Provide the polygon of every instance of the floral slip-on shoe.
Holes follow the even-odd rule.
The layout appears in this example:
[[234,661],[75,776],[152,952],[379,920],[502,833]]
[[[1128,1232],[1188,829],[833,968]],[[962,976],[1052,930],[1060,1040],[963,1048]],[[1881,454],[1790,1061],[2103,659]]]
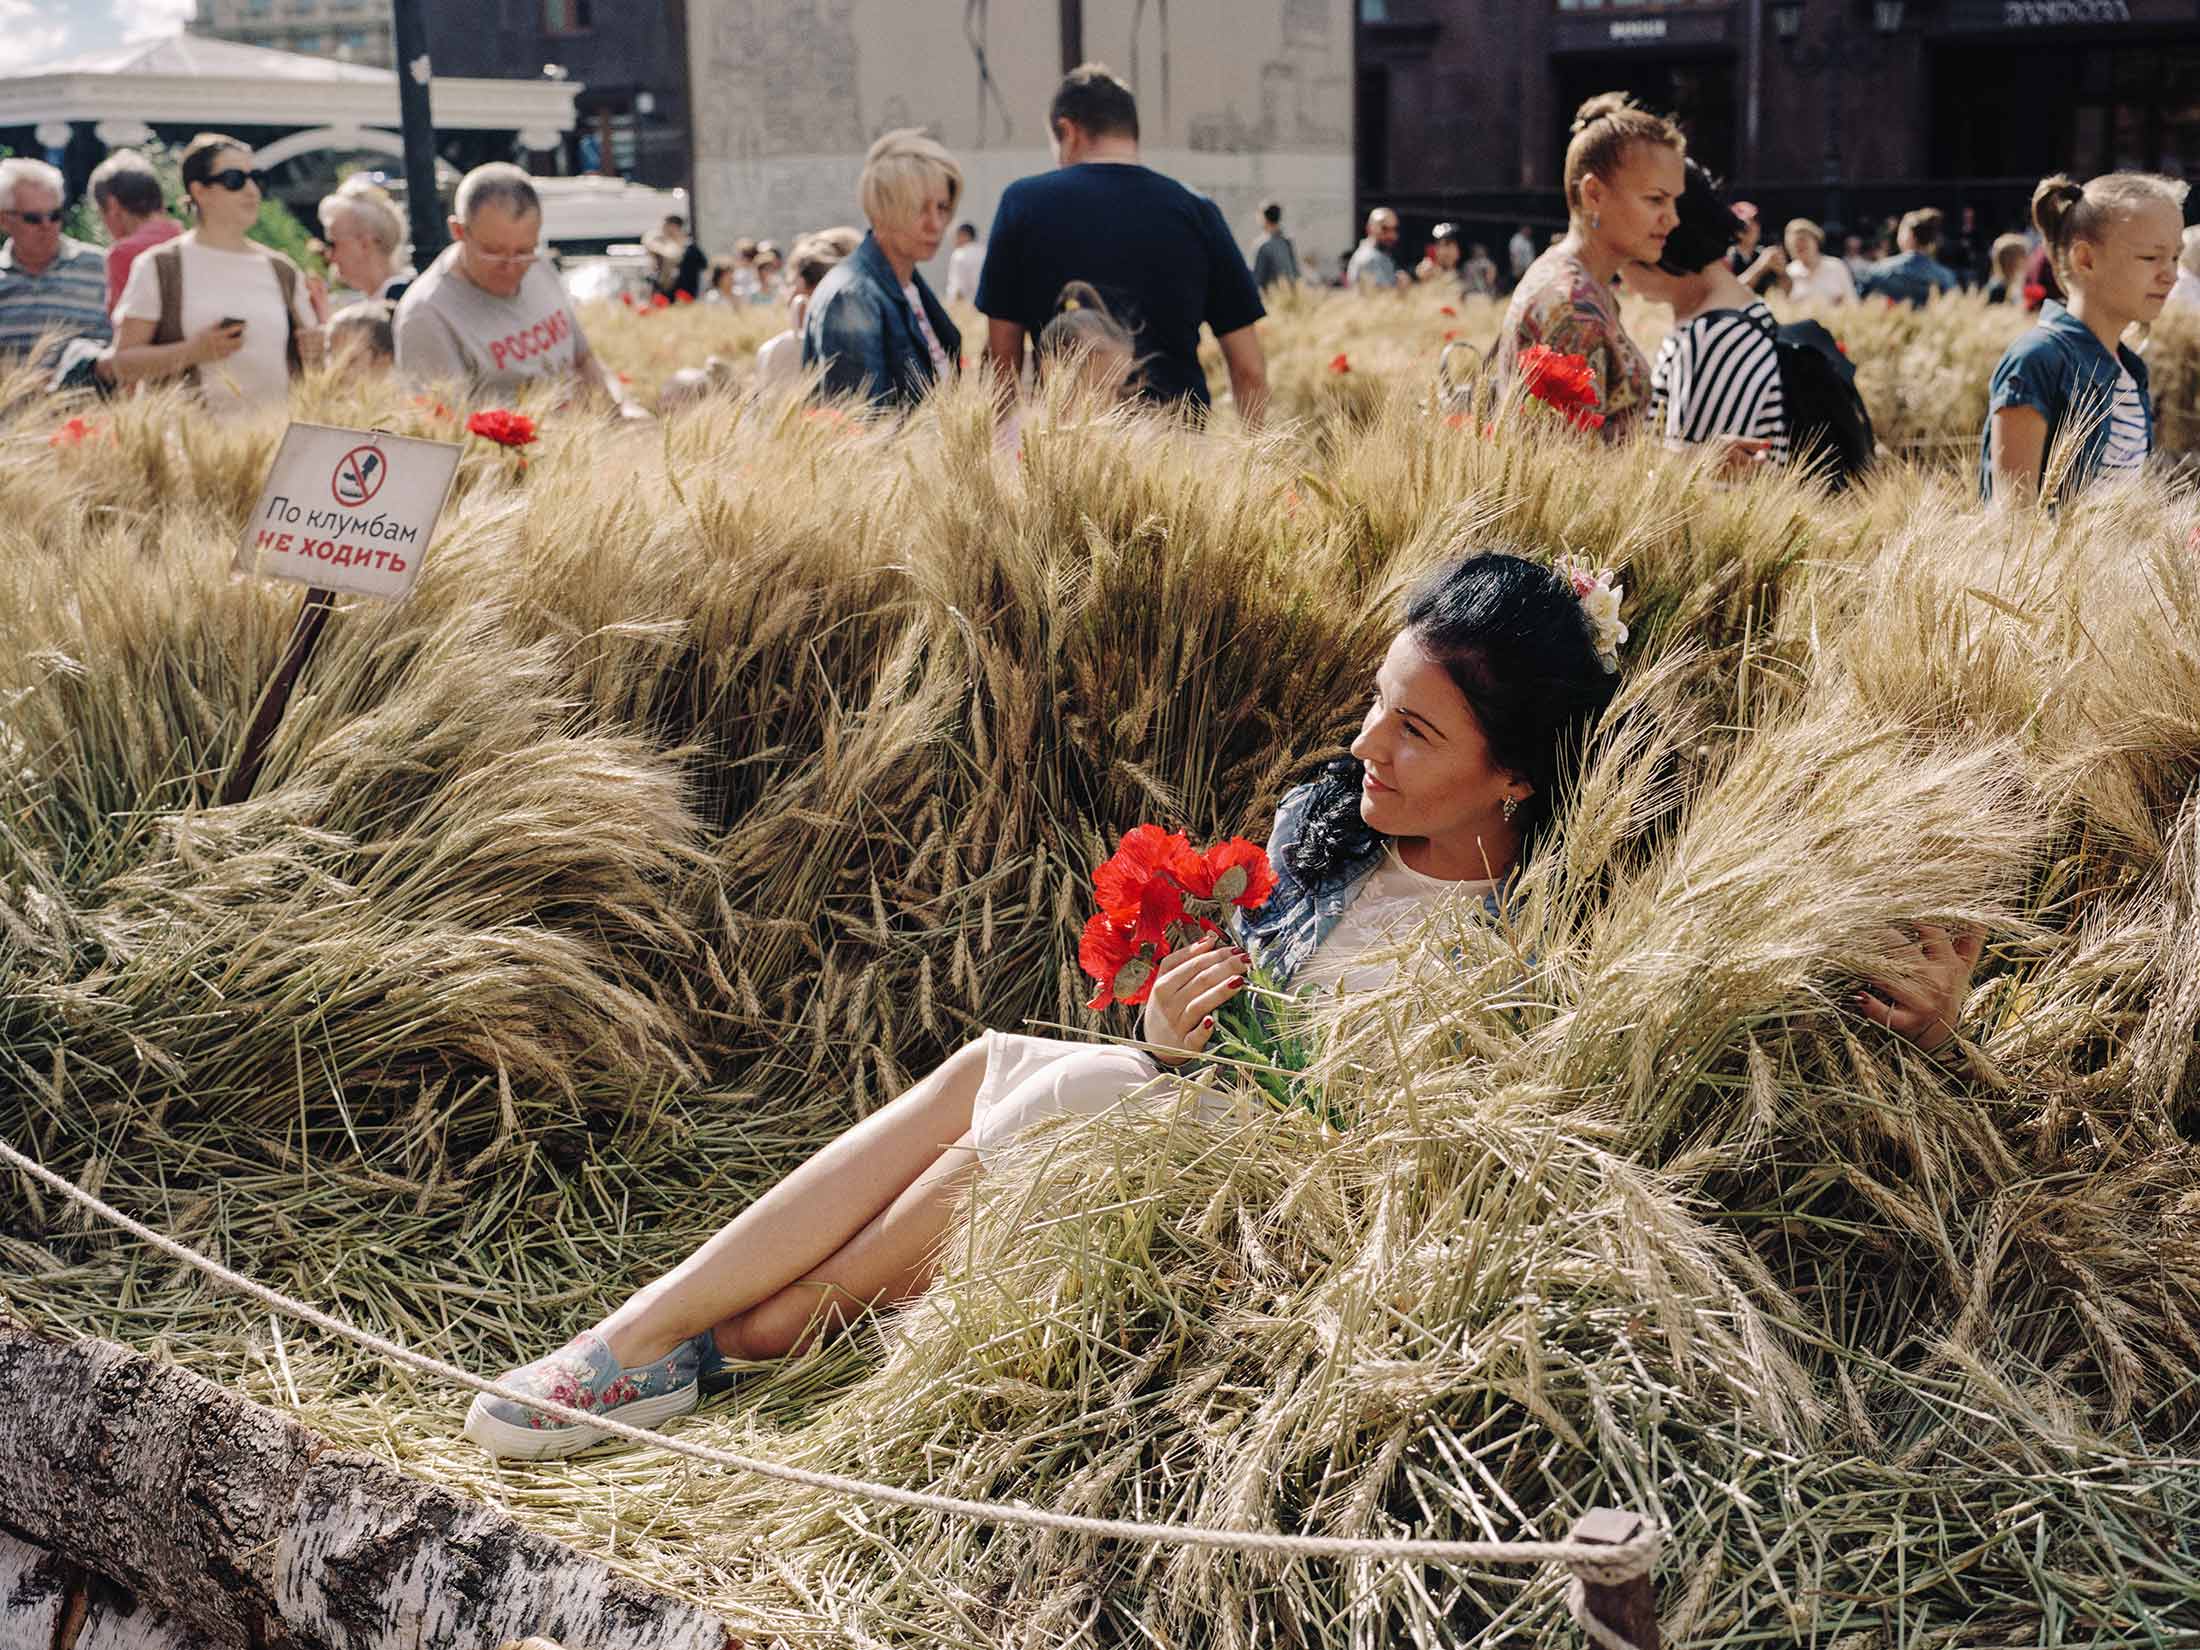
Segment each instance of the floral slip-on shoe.
[[[590,1330],[547,1357],[500,1376],[500,1384],[637,1427],[649,1427],[692,1411],[698,1403],[701,1336],[684,1341],[662,1358],[631,1368],[620,1367],[602,1336]],[[605,1440],[611,1435],[593,1426],[568,1423],[513,1401],[495,1398],[485,1393],[475,1396],[462,1435],[496,1457],[542,1459],[569,1456]]]

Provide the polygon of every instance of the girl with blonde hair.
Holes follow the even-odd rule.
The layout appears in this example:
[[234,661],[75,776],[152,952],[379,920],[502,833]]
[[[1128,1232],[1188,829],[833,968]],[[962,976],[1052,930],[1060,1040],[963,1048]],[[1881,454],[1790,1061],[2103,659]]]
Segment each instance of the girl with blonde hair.
[[2136,475],[2154,447],[2153,417],[2144,360],[2121,340],[2128,329],[2157,319],[2175,280],[2183,230],[2184,181],[2126,171],[2098,177],[2083,186],[2060,174],[2042,180],[2033,196],[2032,215],[2069,299],[2044,301],[2037,324],[2009,347],[1993,376],[1980,456],[1981,495],[2030,499],[2046,485],[2049,462],[2066,433],[2075,445],[2053,494],[2064,498],[2100,479]]

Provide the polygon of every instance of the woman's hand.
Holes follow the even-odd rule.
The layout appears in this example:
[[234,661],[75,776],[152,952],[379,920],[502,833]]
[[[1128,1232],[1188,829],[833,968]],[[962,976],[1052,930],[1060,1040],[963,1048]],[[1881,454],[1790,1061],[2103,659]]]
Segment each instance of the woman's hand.
[[1769,439],[1726,435],[1713,437],[1709,445],[1716,456],[1717,468],[1722,476],[1731,477],[1745,474],[1770,461],[1771,443]]
[[245,328],[242,322],[226,324],[218,322],[202,331],[189,340],[192,364],[206,364],[227,358],[242,347]]
[[1872,981],[1868,991],[1859,995],[1858,1006],[1867,1017],[1907,1039],[1929,1055],[1939,1053],[1956,1035],[1957,1024],[1982,949],[1983,935],[1968,930],[1955,932],[1929,925],[1919,925],[1916,944],[1905,947],[1909,978],[1907,983]]
[[1193,945],[1178,949],[1162,961],[1143,1011],[1142,1035],[1157,1060],[1172,1065],[1201,1053],[1214,1031],[1213,1013],[1242,990],[1250,958],[1209,934]]

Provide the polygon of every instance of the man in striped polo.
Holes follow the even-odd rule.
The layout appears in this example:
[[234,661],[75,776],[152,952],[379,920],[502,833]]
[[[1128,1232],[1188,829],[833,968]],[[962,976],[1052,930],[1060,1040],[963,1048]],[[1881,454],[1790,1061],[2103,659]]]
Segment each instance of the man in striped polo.
[[0,229],[8,237],[0,250],[0,366],[19,364],[49,333],[53,339],[39,360],[49,366],[68,341],[83,338],[105,344],[112,336],[105,301],[106,285],[103,252],[62,234],[63,180],[59,170],[42,161],[17,157],[0,161]]

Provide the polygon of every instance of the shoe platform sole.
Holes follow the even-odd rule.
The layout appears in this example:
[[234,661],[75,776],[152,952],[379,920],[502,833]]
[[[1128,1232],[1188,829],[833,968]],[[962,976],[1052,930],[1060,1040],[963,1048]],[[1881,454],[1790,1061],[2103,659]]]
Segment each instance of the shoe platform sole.
[[[490,1404],[500,1401],[479,1393],[471,1406],[462,1435],[495,1457],[507,1459],[553,1459],[574,1455],[614,1436],[594,1426],[566,1425],[538,1428],[511,1423],[489,1412]],[[607,1413],[607,1417],[631,1426],[650,1427],[688,1413],[696,1407],[699,1395],[697,1383],[692,1383],[652,1398],[636,1400]]]

